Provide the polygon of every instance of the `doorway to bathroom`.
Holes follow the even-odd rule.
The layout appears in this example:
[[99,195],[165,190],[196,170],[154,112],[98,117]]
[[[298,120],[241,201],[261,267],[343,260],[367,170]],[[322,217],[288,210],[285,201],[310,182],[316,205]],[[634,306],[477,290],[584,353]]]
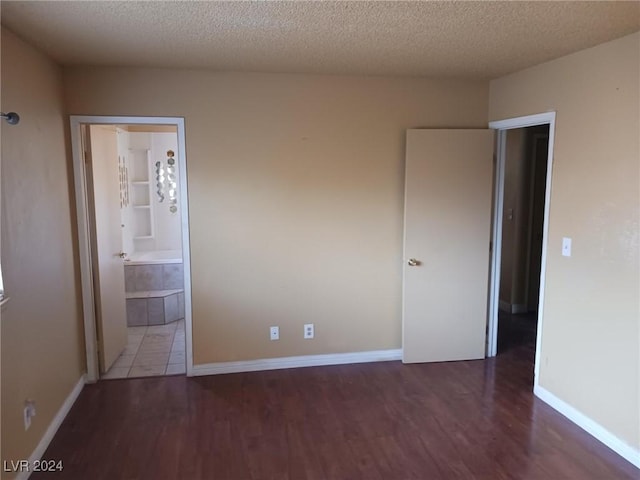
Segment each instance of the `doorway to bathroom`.
[[189,242],[184,122],[183,118],[149,117],[101,117],[71,116],[71,129],[76,193],[87,362],[87,380],[131,378],[190,373],[192,364]]

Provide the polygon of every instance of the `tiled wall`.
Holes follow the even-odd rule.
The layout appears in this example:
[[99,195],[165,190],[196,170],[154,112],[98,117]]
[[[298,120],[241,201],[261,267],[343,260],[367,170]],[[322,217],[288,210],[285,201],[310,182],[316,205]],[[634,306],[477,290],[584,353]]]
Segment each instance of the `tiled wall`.
[[178,264],[130,265],[125,265],[125,292],[131,292],[177,289],[183,289],[184,285],[183,264]]

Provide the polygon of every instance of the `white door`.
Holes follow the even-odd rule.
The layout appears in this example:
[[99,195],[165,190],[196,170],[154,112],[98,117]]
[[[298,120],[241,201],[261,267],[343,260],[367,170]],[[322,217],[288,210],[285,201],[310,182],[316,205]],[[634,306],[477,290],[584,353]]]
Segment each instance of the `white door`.
[[403,363],[432,362],[484,358],[486,337],[492,185],[493,130],[422,130],[407,130],[405,184],[405,212],[403,298]]
[[94,235],[92,249],[99,358],[100,373],[106,372],[124,349],[127,343],[127,328],[125,298],[124,269],[122,254],[122,239],[119,185],[117,137],[115,128],[106,126],[92,125],[89,129],[87,144],[88,150],[87,154],[88,163],[87,167],[89,187],[93,190],[92,200],[93,210],[92,221],[94,228]]

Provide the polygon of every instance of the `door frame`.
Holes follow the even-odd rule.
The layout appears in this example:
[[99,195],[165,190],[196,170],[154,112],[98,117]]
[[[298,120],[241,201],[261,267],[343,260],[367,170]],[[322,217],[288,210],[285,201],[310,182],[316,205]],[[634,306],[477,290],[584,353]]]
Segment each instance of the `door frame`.
[[87,371],[86,378],[88,383],[96,382],[99,378],[97,347],[97,338],[91,246],[92,233],[90,228],[88,194],[86,179],[87,173],[83,153],[84,149],[81,126],[93,124],[108,125],[169,125],[177,127],[178,147],[178,165],[180,169],[179,183],[180,181],[179,197],[182,233],[182,250],[184,275],[186,376],[193,376],[192,327],[191,281],[188,203],[186,147],[185,136],[185,123],[183,117],[108,116],[70,115],[70,127],[76,204],[83,315]]
[[543,319],[546,271],[546,261],[548,246],[548,229],[551,194],[553,154],[555,131],[556,111],[542,113],[489,122],[489,128],[497,130],[497,157],[495,173],[493,228],[493,246],[491,255],[488,331],[487,357],[494,357],[497,353],[498,316],[501,260],[502,238],[502,212],[504,205],[504,186],[506,151],[506,137],[507,130],[542,125],[549,125],[549,132],[545,194],[544,218],[541,261],[540,290],[538,305],[537,330],[534,375],[534,385],[537,385],[539,371],[541,338]]

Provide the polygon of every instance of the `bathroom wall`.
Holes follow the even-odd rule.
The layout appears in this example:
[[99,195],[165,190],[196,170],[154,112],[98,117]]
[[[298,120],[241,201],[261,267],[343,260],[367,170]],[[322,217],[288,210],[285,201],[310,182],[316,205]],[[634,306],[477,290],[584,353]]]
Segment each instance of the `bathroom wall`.
[[[182,231],[181,224],[180,205],[176,204],[178,211],[174,213],[170,212],[169,193],[165,187],[165,198],[163,202],[158,202],[158,196],[154,194],[154,207],[153,211],[155,226],[155,250],[180,250],[182,245],[181,238]],[[177,133],[150,133],[152,166],[158,160],[162,161],[166,170],[167,151],[172,150],[175,154],[174,158],[175,162],[176,182],[179,186],[180,172],[178,166],[178,156]],[[179,192],[175,193],[179,198]]]
[[[162,250],[181,250],[181,216],[179,207],[175,213],[170,212],[169,192],[166,186],[164,190],[165,199],[161,202],[157,193],[155,163],[161,161],[166,171],[167,150],[174,150],[176,165],[176,182],[179,183],[177,136],[176,132],[148,132],[132,131],[127,127],[128,132],[122,129],[119,138],[119,150],[126,155],[126,163],[129,174],[130,203],[122,209],[123,229],[123,250],[128,253]],[[144,186],[137,182],[146,178],[150,183]],[[139,238],[147,233],[152,233],[152,238]],[[147,231],[149,221],[152,225],[152,231]],[[149,205],[149,208],[141,208],[141,205]],[[147,149],[149,154],[147,159]]]

